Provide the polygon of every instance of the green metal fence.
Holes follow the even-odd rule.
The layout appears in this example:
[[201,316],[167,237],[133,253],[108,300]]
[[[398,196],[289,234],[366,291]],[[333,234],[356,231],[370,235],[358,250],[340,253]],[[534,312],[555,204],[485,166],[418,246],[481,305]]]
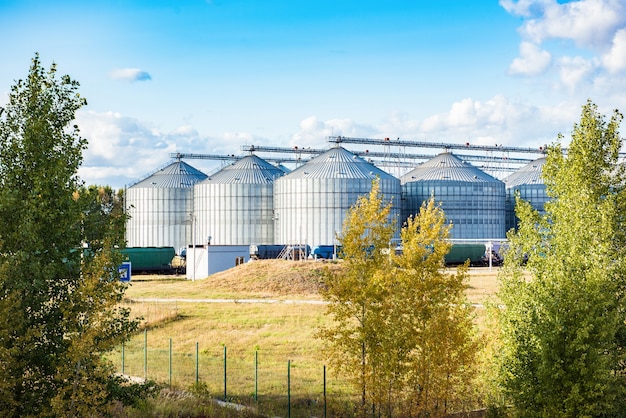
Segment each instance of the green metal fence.
[[[214,347],[200,347],[199,343],[192,344],[193,349],[188,352],[178,349],[174,339],[149,341],[149,331],[144,329],[143,338],[135,338],[112,353],[112,361],[119,357],[119,370],[124,375],[152,380],[173,388],[184,389],[201,386],[203,390],[214,398],[228,402],[233,402],[256,408],[261,413],[270,413],[275,416],[310,416],[323,417],[336,415],[332,412],[341,411],[345,413],[353,399],[345,382],[337,381],[327,382],[326,365],[320,365],[316,371],[301,369],[298,364],[289,359],[281,365],[272,360],[271,365],[265,363],[263,358],[257,349],[249,358],[239,355],[230,355],[225,344]],[[189,347],[188,341],[184,346]]]

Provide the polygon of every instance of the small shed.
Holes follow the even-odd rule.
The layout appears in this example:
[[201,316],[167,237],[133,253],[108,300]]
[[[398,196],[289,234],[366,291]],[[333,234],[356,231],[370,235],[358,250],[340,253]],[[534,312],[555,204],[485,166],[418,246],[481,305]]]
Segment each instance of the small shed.
[[186,278],[189,280],[206,279],[209,275],[235,267],[250,260],[249,249],[249,245],[198,245],[194,246],[188,246],[186,254]]

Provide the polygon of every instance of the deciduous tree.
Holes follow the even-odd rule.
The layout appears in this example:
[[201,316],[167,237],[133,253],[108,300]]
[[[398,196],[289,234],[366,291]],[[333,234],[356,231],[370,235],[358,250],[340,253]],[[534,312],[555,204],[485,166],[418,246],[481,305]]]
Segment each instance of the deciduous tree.
[[400,416],[442,416],[452,411],[458,412],[471,403],[469,387],[473,377],[475,359],[478,348],[473,325],[473,309],[467,300],[466,291],[468,284],[468,263],[458,266],[455,271],[446,270],[443,259],[452,247],[447,239],[451,225],[446,224],[444,211],[431,199],[423,203],[419,215],[409,218],[401,231],[402,254],[392,256],[389,283],[392,287],[392,309],[387,313],[399,335],[388,345],[388,351],[393,352],[395,363],[390,369],[400,372],[392,380],[400,382],[397,398],[403,400]]
[[328,312],[335,321],[319,333],[329,344],[332,363],[357,386],[361,394],[360,415],[374,414],[386,416],[444,415],[472,376],[468,373],[477,347],[474,341],[471,308],[467,303],[464,292],[467,285],[467,266],[461,266],[455,274],[445,271],[444,258],[451,246],[446,240],[449,230],[442,210],[432,200],[424,204],[419,215],[410,218],[401,232],[402,253],[395,255],[395,245],[389,246],[395,231],[395,223],[389,220],[390,204],[382,202],[377,181],[368,195],[361,198],[348,213],[340,239],[344,267],[337,273],[327,275],[324,295],[329,302]]
[[108,238],[108,244],[122,248],[125,244],[125,232],[126,222],[128,217],[124,208],[124,201],[123,190],[114,191],[110,186],[103,186],[91,185],[89,186],[83,186],[74,193],[74,198],[82,209],[82,214],[81,225],[84,243],[87,244],[92,251],[97,251],[103,248]]
[[378,181],[374,181],[369,195],[359,198],[354,206],[348,211],[341,236],[339,238],[344,267],[339,275],[327,274],[324,295],[329,302],[328,313],[334,318],[334,325],[320,331],[320,336],[328,341],[332,361],[339,371],[344,373],[359,390],[361,398],[360,411],[363,416],[371,404],[375,403],[374,390],[379,384],[377,377],[382,370],[375,370],[383,365],[375,360],[382,355],[380,351],[383,334],[390,329],[385,324],[385,318],[379,314],[390,290],[385,280],[387,276],[381,273],[389,263],[389,249],[391,240],[394,234],[394,226],[390,217],[391,202],[384,203],[380,192]]
[[[102,359],[102,353],[117,345],[136,328],[136,322],[129,320],[128,311],[117,307],[125,287],[116,279],[119,256],[113,249],[116,234],[101,231],[114,227],[114,221],[98,232],[91,225],[89,209],[80,195],[81,182],[77,174],[87,142],[73,123],[75,112],[87,103],[77,92],[79,84],[68,76],[57,77],[55,64],[45,71],[36,54],[26,80],[19,80],[11,89],[8,103],[1,113],[0,123],[0,383],[0,410],[9,416],[88,416],[103,412],[111,401],[112,367]],[[92,253],[83,253],[86,228],[99,243]]]
[[623,142],[618,131],[623,116],[616,110],[607,123],[592,101],[583,106],[580,123],[574,125],[571,142],[565,154],[558,142],[549,148],[543,175],[550,200],[545,206],[545,215],[541,216],[527,203],[518,201],[517,214],[520,219],[519,231],[511,235],[499,295],[503,307],[499,313],[502,338],[501,365],[500,373],[502,386],[509,399],[523,416],[610,416],[625,409],[624,351],[626,342],[625,311],[626,258],[624,241],[625,217],[624,171],[617,158]]

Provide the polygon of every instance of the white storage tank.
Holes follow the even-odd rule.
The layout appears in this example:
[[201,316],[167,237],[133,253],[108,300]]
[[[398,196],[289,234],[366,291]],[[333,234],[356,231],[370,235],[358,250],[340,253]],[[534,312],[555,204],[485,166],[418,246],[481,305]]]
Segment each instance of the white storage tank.
[[125,206],[130,217],[126,225],[126,233],[127,247],[174,247],[177,253],[181,247],[185,247],[191,242],[193,201],[193,186],[198,182],[206,178],[205,174],[184,162],[178,160],[126,189],[125,196]]
[[306,244],[312,248],[319,245],[332,245],[336,243],[336,234],[341,232],[346,213],[356,202],[359,197],[368,194],[371,190],[372,182],[376,177],[380,177],[380,189],[385,201],[393,204],[391,217],[398,218],[400,214],[400,181],[396,178],[341,147],[335,147],[311,160],[304,165],[277,180],[274,186],[275,230],[275,244]]
[[505,238],[505,188],[504,183],[448,152],[439,155],[430,160],[423,163],[402,177],[403,219],[418,213],[423,202],[434,196],[436,202],[440,202],[445,213],[446,219],[454,225],[451,231],[450,238],[467,240],[498,239]]
[[194,186],[194,210],[196,226],[196,244],[209,243],[215,245],[233,245],[272,244],[274,239],[273,202],[273,189],[275,179],[285,174],[283,170],[254,155],[249,155],[231,164]]
[[545,156],[535,160],[503,179],[506,189],[506,231],[517,227],[518,220],[515,214],[515,194],[519,193],[520,198],[530,203],[535,210],[542,214],[544,213],[544,204],[550,199],[546,192],[546,187],[542,177],[542,169],[545,163]]

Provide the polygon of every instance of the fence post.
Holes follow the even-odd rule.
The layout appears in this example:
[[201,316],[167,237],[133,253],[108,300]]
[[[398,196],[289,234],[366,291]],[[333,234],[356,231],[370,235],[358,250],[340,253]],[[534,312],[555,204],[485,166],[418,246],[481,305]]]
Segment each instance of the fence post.
[[225,344],[224,346],[224,400],[226,403],[227,399],[227,348]]
[[288,360],[288,365],[287,382],[287,386],[288,414],[288,418],[292,417],[291,416],[291,412],[290,395],[290,360]]
[[258,350],[255,350],[255,394],[254,396],[255,402],[258,402]]
[[199,381],[199,351],[198,346],[199,348],[198,342],[196,342],[196,362],[195,367],[196,365],[196,371],[195,375],[196,379],[196,386],[198,385]]
[[124,341],[122,342],[121,351],[121,358],[122,362],[121,367],[121,372],[123,376],[125,373],[125,348]]
[[324,418],[326,418],[327,414],[327,396],[326,369],[326,365],[324,365],[323,368],[323,391],[324,411]]
[[147,328],[145,328],[144,331],[144,379],[147,380]]
[[169,386],[171,389],[172,385],[172,340],[170,337],[169,342]]

